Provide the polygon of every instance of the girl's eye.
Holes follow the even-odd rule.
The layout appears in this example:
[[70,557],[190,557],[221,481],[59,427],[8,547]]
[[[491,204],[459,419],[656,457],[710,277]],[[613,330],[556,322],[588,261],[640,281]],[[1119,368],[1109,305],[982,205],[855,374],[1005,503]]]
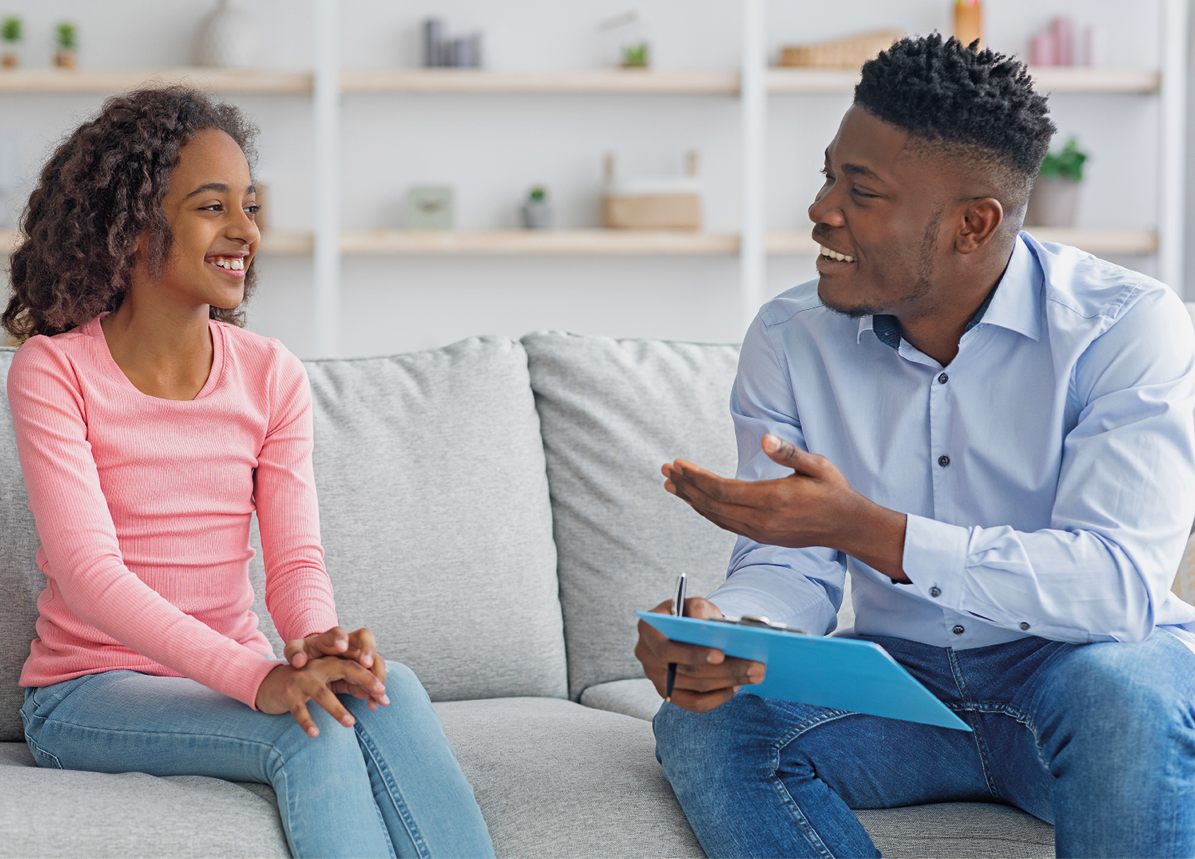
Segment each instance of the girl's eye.
[[255,215],[260,211],[260,206],[254,204],[244,207],[244,211],[251,215]]
[[199,207],[201,210],[214,211],[220,211],[223,205],[219,203],[214,203],[206,206]]

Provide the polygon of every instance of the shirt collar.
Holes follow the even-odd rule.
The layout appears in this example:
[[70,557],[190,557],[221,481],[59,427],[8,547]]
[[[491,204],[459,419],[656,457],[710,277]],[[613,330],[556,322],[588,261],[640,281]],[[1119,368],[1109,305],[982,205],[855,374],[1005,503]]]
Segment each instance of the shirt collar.
[[[981,322],[1002,327],[1021,334],[1035,341],[1040,338],[1043,271],[1022,237],[1018,235],[1010,260],[1000,281],[969,322],[964,332],[968,332]],[[899,322],[894,316],[883,314],[862,317],[859,322],[858,339],[862,337],[863,332],[871,330],[880,341],[894,349],[899,349],[901,338]]]

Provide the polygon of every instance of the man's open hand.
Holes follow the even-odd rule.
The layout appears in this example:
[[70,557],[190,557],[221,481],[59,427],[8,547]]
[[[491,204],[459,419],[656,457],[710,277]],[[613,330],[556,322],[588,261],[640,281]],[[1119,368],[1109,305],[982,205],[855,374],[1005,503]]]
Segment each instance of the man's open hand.
[[845,552],[897,581],[908,581],[902,566],[906,516],[879,506],[854,490],[839,470],[827,458],[804,451],[770,433],[762,438],[762,449],[775,463],[793,469],[793,474],[774,480],[744,481],[723,478],[682,459],[662,466],[666,490],[684,500],[696,511],[717,526],[760,543],[794,548],[826,547]]
[[[640,637],[634,653],[643,665],[645,675],[651,679],[662,699],[666,694],[666,679],[669,662],[678,665],[671,699],[671,703],[693,712],[707,712],[729,701],[741,685],[763,682],[766,667],[761,663],[727,657],[718,649],[671,641],[655,628],[640,619],[638,626]],[[722,615],[716,606],[701,597],[685,599],[684,615],[701,618]],[[651,610],[656,613],[670,614],[672,602],[667,600]]]

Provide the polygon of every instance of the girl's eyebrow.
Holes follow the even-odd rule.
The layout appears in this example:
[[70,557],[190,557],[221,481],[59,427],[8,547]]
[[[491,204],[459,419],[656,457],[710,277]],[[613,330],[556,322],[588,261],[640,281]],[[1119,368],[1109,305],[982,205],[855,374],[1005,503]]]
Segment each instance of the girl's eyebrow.
[[[226,184],[222,183],[212,182],[201,186],[187,195],[186,199],[210,191],[214,191],[220,193],[228,193],[232,189]],[[247,193],[256,193],[255,185],[250,184],[247,189]]]

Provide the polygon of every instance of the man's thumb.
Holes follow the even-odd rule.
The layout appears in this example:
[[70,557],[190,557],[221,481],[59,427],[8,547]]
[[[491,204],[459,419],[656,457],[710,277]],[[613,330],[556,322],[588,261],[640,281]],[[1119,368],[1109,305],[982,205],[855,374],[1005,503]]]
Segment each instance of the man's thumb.
[[793,444],[771,434],[763,436],[762,447],[765,453],[776,463],[784,466],[803,471],[798,464],[802,457],[802,452]]

